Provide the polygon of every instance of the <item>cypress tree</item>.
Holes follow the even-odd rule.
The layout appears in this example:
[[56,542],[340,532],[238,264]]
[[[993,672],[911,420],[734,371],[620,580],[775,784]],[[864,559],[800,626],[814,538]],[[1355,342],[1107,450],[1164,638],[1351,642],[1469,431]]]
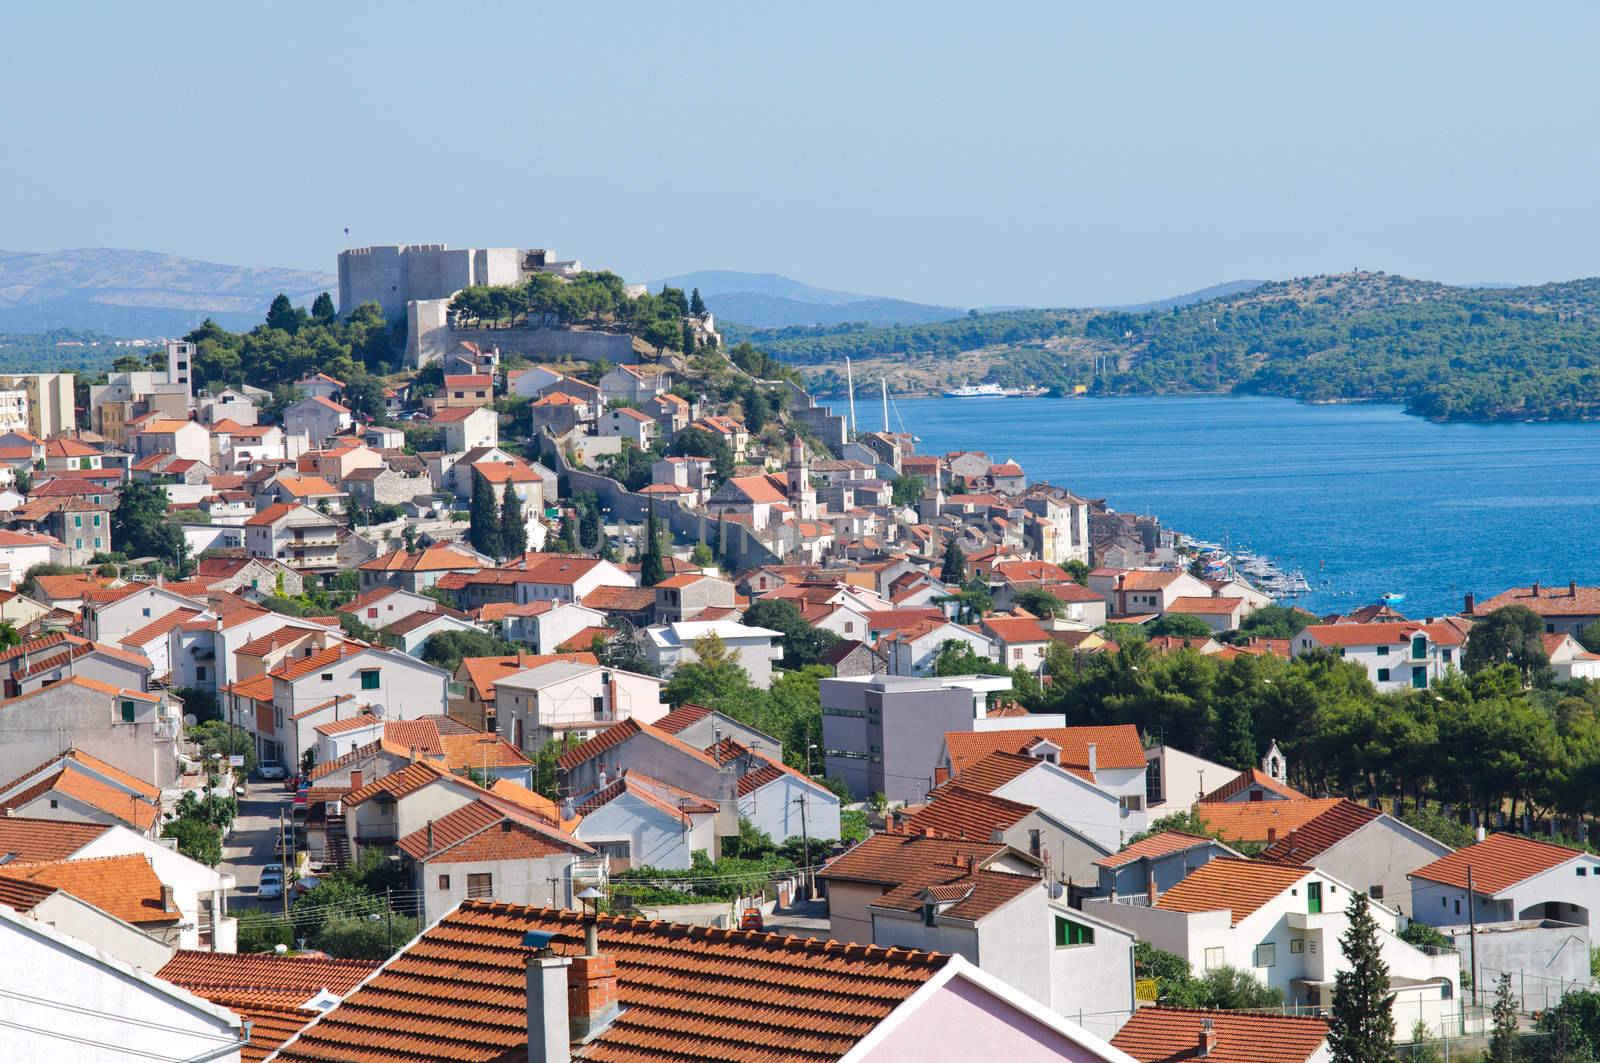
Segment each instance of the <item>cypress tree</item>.
[[1389,971],[1380,954],[1376,923],[1371,916],[1366,894],[1353,891],[1347,907],[1348,929],[1339,942],[1349,967],[1336,974],[1328,1039],[1333,1063],[1390,1063],[1394,1058],[1395,1022],[1391,1004]]
[[664,563],[661,552],[660,531],[652,501],[648,514],[646,551],[641,561],[640,582],[641,586],[652,587],[666,578]]
[[502,552],[507,557],[518,557],[526,551],[528,544],[527,528],[520,497],[514,489],[514,485],[508,482],[505,487],[500,513],[498,533]]
[[1503,972],[1497,980],[1495,998],[1492,1010],[1492,1031],[1488,1052],[1488,1063],[1514,1063],[1517,1057],[1516,1040],[1518,1025],[1518,1011],[1517,1002],[1512,992],[1511,976],[1509,972]]
[[951,537],[947,540],[943,558],[940,579],[946,584],[959,586],[965,581],[966,567],[965,558],[955,538]]
[[500,532],[498,510],[491,486],[481,473],[475,470],[469,513],[469,539],[474,548],[486,555],[497,558],[501,556]]
[[689,309],[691,314],[698,317],[705,315],[707,307],[697,287],[692,290],[692,292],[689,303]]

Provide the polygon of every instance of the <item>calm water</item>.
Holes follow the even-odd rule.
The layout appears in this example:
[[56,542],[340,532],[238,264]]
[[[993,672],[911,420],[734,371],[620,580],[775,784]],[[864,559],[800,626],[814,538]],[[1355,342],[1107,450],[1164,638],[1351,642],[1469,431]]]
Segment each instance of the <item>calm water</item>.
[[1048,480],[1088,497],[1103,497],[1117,510],[1156,513],[1167,525],[1205,540],[1230,541],[1303,570],[1316,589],[1299,603],[1323,611],[1363,604],[1390,590],[1407,594],[1401,610],[1414,617],[1459,609],[1464,591],[1483,597],[1537,579],[1547,583],[1600,582],[1600,424],[1435,424],[1384,405],[1316,406],[1265,398],[1152,398],[1144,399],[919,399],[896,403],[907,428],[920,437],[919,452],[934,454],[971,448],[1020,462],[1032,480]]

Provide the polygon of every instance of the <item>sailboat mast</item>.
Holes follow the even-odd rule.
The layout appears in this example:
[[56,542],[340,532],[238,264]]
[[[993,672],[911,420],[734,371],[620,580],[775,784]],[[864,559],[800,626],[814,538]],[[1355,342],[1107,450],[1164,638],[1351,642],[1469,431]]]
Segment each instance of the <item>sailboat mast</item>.
[[886,386],[886,378],[880,376],[880,384],[883,412],[883,432],[888,435],[890,428],[887,391]]
[[853,375],[850,358],[846,357],[849,422],[849,436],[852,440],[856,434],[856,416],[853,386]]

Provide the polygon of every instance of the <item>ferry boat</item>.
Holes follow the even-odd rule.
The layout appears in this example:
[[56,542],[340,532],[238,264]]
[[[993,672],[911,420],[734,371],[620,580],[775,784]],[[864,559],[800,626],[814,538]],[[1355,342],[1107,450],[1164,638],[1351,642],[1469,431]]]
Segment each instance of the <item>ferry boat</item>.
[[949,389],[943,392],[945,397],[958,398],[991,397],[1005,397],[1005,390],[996,384],[985,383],[976,385],[966,384],[959,387]]
[[1404,593],[1390,592],[1380,595],[1380,602],[1389,606],[1394,606],[1400,604],[1406,599]]

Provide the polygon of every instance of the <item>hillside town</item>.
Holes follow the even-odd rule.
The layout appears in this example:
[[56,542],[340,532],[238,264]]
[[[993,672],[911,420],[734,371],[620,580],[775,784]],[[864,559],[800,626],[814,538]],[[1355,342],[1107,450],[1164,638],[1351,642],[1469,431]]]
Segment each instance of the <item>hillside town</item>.
[[[1449,616],[1408,617],[1398,599],[1315,617],[1160,521],[1044,481],[999,452],[920,453],[914,434],[828,407],[758,351],[725,344],[697,292],[644,292],[541,249],[352,248],[339,256],[339,315],[366,311],[405,337],[391,372],[347,374],[330,362],[272,389],[219,375],[216,335],[171,340],[90,382],[44,373],[0,378],[0,947],[7,1028],[59,1027],[63,1011],[91,1058],[259,1060],[1030,1059],[1324,1063],[1360,985],[1401,1044],[1482,1046],[1593,993],[1591,913],[1600,910],[1600,865],[1589,818],[1600,666],[1600,587],[1569,583],[1486,589]],[[1554,690],[1549,740],[1496,729]],[[1567,749],[1550,770],[1530,751]]]

